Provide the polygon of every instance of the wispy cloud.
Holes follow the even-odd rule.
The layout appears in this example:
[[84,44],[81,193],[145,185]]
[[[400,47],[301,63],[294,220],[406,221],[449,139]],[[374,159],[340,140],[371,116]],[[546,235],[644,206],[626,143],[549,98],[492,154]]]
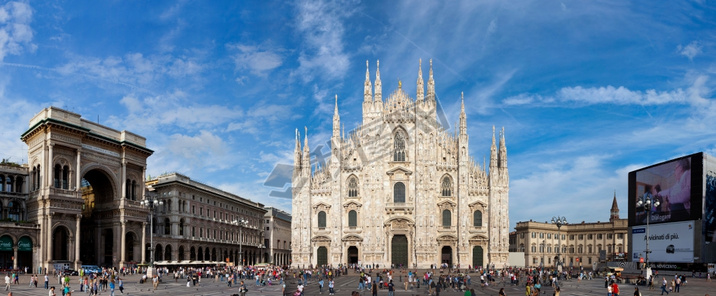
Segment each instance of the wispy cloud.
[[37,47],[32,41],[33,37],[33,31],[30,25],[32,21],[33,12],[28,3],[12,1],[0,6],[0,61],[1,63],[8,54],[19,55],[25,50],[35,51]]
[[354,8],[342,2],[322,1],[302,1],[296,4],[297,15],[296,20],[296,29],[302,38],[303,48],[299,54],[298,60],[300,65],[295,73],[304,81],[310,81],[317,77],[328,79],[335,79],[343,77],[349,67],[349,55],[344,48],[344,39],[345,29],[344,20],[352,14]]
[[702,47],[698,41],[692,41],[692,42],[685,46],[679,45],[677,47],[677,51],[682,55],[692,60],[698,55],[702,54]]
[[237,44],[231,44],[226,46],[238,52],[233,57],[235,64],[236,70],[243,70],[245,69],[250,71],[255,75],[264,75],[268,72],[282,65],[283,61],[283,57],[275,51],[270,50],[266,48],[259,48],[258,46],[254,46]]

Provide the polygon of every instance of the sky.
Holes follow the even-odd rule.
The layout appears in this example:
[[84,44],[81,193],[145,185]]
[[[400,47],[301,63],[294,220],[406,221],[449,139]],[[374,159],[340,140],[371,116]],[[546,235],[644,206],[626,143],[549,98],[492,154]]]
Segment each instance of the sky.
[[716,103],[714,96],[716,69],[716,5],[709,1],[268,1],[0,1],[0,104],[3,127],[0,131],[0,157],[21,163],[27,161],[27,146],[19,139],[34,115],[50,105],[81,114],[85,119],[144,136],[154,153],[147,161],[147,174],[154,176],[175,171],[217,188],[290,212],[289,186],[281,176],[293,163],[295,129],[308,128],[309,146],[314,149],[329,140],[336,94],[342,123],[348,131],[359,126],[367,59],[372,76],[379,59],[384,93],[390,94],[402,80],[403,89],[415,99],[418,62],[421,58],[423,74],[427,75],[427,61],[432,58],[437,96],[450,131],[459,116],[460,94],[464,92],[471,155],[479,160],[489,156],[493,126],[505,129],[510,179],[510,225],[526,220],[547,221],[558,214],[573,223],[608,221],[612,198],[616,195],[623,219],[627,214],[627,172],[669,159],[702,151],[716,156]]

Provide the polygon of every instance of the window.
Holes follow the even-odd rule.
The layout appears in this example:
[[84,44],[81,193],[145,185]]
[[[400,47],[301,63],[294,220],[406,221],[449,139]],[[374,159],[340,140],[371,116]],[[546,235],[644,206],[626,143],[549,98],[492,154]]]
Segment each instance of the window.
[[324,211],[320,211],[318,214],[318,227],[321,228],[325,228],[326,226],[326,214]]
[[602,239],[602,234],[597,234],[597,239]]
[[[476,210],[473,215],[474,228],[475,227],[481,227],[482,225],[482,213],[478,210]],[[521,237],[524,238],[524,233],[521,233]]]
[[164,233],[165,235],[169,235],[170,234],[171,224],[169,218],[165,218],[164,221]]
[[442,211],[442,221],[443,227],[451,227],[451,214],[450,210],[446,210],[448,209]]
[[406,157],[405,158],[406,153],[405,151],[406,149],[405,140],[403,135],[402,132],[398,131],[399,132],[395,133],[394,140],[394,161],[405,161]]
[[593,239],[593,235],[592,234],[588,234],[587,238],[590,240]]
[[563,233],[561,239],[564,240],[566,239],[566,235],[564,234]]
[[531,232],[531,236],[532,238],[536,238],[536,233],[535,232]]
[[574,235],[570,235],[570,240],[574,240]]
[[69,189],[69,185],[68,187],[69,181],[69,168],[68,166],[64,166],[62,172],[62,189]]
[[[58,164],[56,164],[54,170],[54,187],[56,188],[60,188],[60,182],[61,166]],[[8,191],[10,191],[9,189]]]
[[520,233],[520,238],[524,238],[525,237],[524,233]]
[[623,239],[624,235],[623,233],[619,233],[618,235],[617,233],[617,238],[619,239]]
[[544,238],[544,233],[539,233],[539,237],[542,238]]
[[357,227],[357,213],[355,210],[351,210],[348,214],[348,221],[349,227]]
[[584,236],[583,234],[579,234],[578,237],[579,240],[583,240]]
[[351,177],[348,182],[348,197],[357,197],[358,195],[358,182],[356,177]]
[[405,201],[405,187],[404,183],[400,182],[396,182],[394,186],[394,203],[404,203]]
[[184,235],[184,227],[185,225],[183,217],[180,221],[179,228],[179,235],[182,236]]
[[607,239],[612,239],[612,234],[610,233],[608,234],[607,235]]
[[548,233],[547,236],[548,239],[551,239],[552,238],[552,234],[550,233]]
[[442,181],[441,189],[442,193],[442,196],[447,197],[452,196],[451,193],[452,186],[450,178],[447,176],[445,176]]
[[531,251],[534,252],[538,251],[537,250],[535,245],[532,245],[531,247]]

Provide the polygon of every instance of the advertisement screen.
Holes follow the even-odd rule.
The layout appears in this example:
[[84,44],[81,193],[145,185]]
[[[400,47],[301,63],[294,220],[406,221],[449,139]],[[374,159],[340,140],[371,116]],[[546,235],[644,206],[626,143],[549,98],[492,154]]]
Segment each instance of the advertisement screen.
[[713,163],[714,159],[709,157],[709,159],[704,161],[705,167],[705,188],[704,205],[703,222],[704,242],[716,242],[716,164]]
[[[684,221],[680,222],[665,223],[649,226],[649,250],[651,250],[649,257],[649,262],[661,262],[690,263],[694,262],[694,221]],[[632,228],[632,261],[639,262],[639,257],[645,257],[646,253],[646,226],[636,226]]]
[[629,205],[631,225],[643,225],[647,223],[647,215],[649,215],[649,223],[661,223],[701,219],[701,191],[698,184],[701,184],[701,162],[699,157],[687,156],[630,173],[630,191]]

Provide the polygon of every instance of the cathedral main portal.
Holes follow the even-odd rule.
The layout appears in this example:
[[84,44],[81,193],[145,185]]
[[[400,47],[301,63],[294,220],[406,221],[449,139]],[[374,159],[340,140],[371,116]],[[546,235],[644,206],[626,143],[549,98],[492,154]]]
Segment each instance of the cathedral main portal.
[[391,263],[395,268],[402,267],[408,267],[408,238],[404,235],[394,235],[392,240],[391,247]]

